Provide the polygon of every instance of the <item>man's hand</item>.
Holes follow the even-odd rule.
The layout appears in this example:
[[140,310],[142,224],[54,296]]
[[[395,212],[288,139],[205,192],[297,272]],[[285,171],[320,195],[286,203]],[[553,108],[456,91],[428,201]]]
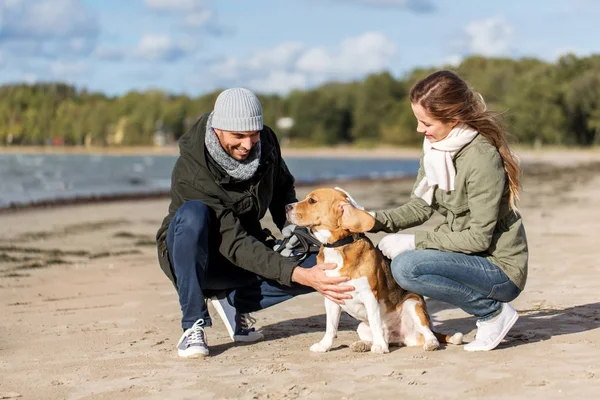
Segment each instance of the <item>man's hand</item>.
[[354,286],[339,285],[350,280],[350,278],[345,276],[330,277],[326,275],[325,271],[335,269],[338,265],[331,263],[318,264],[313,267],[309,268],[296,267],[293,271],[292,276],[292,281],[313,288],[327,298],[332,301],[338,304],[344,304],[344,299],[350,299],[353,297],[346,292],[355,290]]
[[406,251],[415,249],[415,234],[404,234],[398,233],[388,235],[381,239],[377,247],[380,249],[383,254],[390,259],[394,258],[401,253]]

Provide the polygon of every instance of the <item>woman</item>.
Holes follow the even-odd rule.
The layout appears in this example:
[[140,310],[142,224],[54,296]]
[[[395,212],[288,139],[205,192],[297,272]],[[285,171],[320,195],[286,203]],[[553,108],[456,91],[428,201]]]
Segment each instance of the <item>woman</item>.
[[471,90],[459,76],[449,71],[438,71],[417,82],[410,92],[411,107],[417,120],[417,130],[425,136],[420,168],[410,201],[398,208],[371,213],[375,219],[372,231],[395,232],[422,224],[436,211],[445,216],[445,220],[434,232],[418,231],[413,234],[395,233],[384,237],[379,244],[381,251],[392,260],[391,268],[396,281],[403,289],[453,304],[478,318],[476,339],[464,347],[467,351],[485,351],[495,349],[518,319],[518,314],[508,303],[516,298],[524,288],[527,276],[528,249],[524,227],[516,206],[519,198],[519,166],[506,141],[506,133],[496,114],[486,110],[482,97]]

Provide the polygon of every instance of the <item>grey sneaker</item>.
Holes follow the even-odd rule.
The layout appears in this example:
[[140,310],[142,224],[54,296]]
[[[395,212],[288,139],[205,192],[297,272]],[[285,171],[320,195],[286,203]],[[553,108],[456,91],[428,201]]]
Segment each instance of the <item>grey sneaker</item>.
[[256,331],[252,326],[257,321],[248,314],[244,314],[238,313],[234,306],[231,305],[225,293],[224,292],[210,298],[212,305],[218,313],[222,320],[233,342],[252,342],[262,340],[264,339],[264,335],[260,332]]
[[204,319],[200,319],[195,322],[193,326],[185,331],[178,342],[177,347],[179,357],[188,358],[195,358],[204,357],[209,355],[209,350],[205,331],[203,327],[204,323]]
[[259,341],[264,339],[264,335],[260,332],[256,331],[253,326],[257,321],[248,313],[246,314],[237,314],[237,329],[234,334],[232,338],[234,342],[250,342]]

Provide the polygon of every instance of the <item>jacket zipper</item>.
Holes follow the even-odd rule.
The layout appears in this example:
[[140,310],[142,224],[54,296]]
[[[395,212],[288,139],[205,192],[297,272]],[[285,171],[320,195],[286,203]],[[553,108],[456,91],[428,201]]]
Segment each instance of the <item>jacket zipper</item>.
[[258,193],[258,189],[260,182],[260,181],[255,184],[252,184],[249,189],[249,191],[251,195],[254,199],[257,206],[259,217],[261,214],[261,206],[260,201],[257,194]]

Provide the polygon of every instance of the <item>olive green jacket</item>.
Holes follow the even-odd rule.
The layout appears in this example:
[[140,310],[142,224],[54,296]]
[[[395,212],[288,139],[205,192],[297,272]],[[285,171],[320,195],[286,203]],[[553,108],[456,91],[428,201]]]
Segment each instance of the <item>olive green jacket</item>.
[[507,177],[500,154],[494,146],[482,135],[478,135],[475,139],[457,152],[453,160],[456,171],[455,190],[446,192],[436,188],[432,205],[428,205],[425,201],[414,194],[414,190],[424,176],[423,157],[411,198],[409,202],[395,209],[375,212],[376,223],[372,231],[394,232],[419,225],[427,221],[436,210],[446,218],[434,231],[415,231],[416,249],[436,249],[442,251],[481,255],[500,267],[520,290],[524,289],[527,276],[528,256],[527,239],[520,214],[510,209]]
[[168,212],[156,235],[160,267],[175,285],[175,277],[167,255],[166,236],[169,225],[176,212],[185,201],[200,200],[214,211],[216,229],[212,237],[215,241],[219,252],[233,264],[268,279],[272,279],[291,287],[291,274],[298,263],[272,250],[269,245],[265,244],[268,238],[261,225],[260,221],[269,210],[275,224],[281,229],[286,221],[285,205],[297,201],[294,186],[294,179],[281,156],[280,148],[275,133],[266,125],[260,133],[261,148],[260,164],[253,177],[244,181],[238,181],[230,176],[212,159],[205,147],[205,133],[209,114],[205,114],[195,124],[179,141],[180,155],[174,166],[171,181],[171,201]]

